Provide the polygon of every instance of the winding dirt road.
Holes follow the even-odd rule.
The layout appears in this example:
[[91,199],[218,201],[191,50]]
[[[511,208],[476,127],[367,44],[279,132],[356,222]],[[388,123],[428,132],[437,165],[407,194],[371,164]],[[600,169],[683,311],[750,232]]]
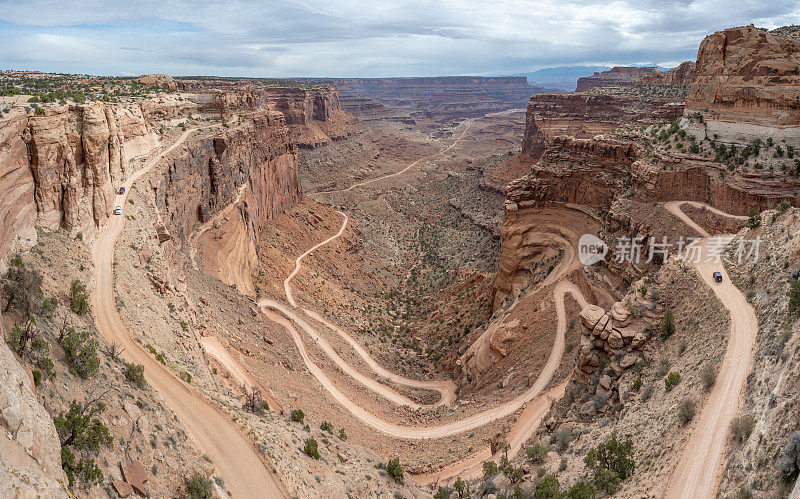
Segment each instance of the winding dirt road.
[[[715,498],[724,466],[724,452],[729,433],[730,425],[737,411],[740,397],[750,370],[752,353],[758,331],[758,324],[754,310],[742,294],[731,281],[722,263],[703,263],[692,263],[701,278],[713,291],[731,315],[731,328],[727,346],[714,387],[692,431],[692,435],[670,480],[666,493],[666,498]],[[682,201],[666,203],[666,209],[685,222],[706,238],[710,237],[707,231],[700,227],[681,210]],[[699,207],[705,206],[715,213],[742,220],[748,217],[730,215],[701,203],[690,202],[691,205]],[[720,284],[712,279],[713,272],[721,272],[724,278]],[[706,239],[699,244],[706,246],[710,240]]]
[[[195,439],[198,447],[212,458],[233,497],[282,497],[287,495],[271,471],[271,467],[254,448],[252,442],[236,429],[236,424],[212,405],[195,389],[182,382],[165,367],[157,361],[131,336],[117,310],[113,287],[113,266],[115,241],[124,228],[125,216],[117,216],[104,227],[93,248],[93,256],[96,274],[96,285],[92,294],[93,309],[98,330],[108,342],[120,345],[124,350],[122,355],[127,361],[144,365],[147,382],[159,393],[166,403],[180,418],[188,432]],[[185,131],[174,144],[149,160],[145,165],[125,182],[126,191],[130,190],[133,182],[150,170],[157,162],[185,141],[195,129]],[[125,206],[126,195],[117,195],[116,205]]]

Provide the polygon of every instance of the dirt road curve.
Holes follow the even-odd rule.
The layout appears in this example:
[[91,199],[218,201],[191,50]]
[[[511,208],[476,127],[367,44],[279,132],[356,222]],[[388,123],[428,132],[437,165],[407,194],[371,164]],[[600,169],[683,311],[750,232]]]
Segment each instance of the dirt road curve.
[[[753,349],[758,330],[758,325],[754,310],[739,290],[734,286],[721,263],[698,263],[693,265],[703,280],[714,292],[731,315],[731,328],[727,346],[714,387],[699,417],[693,427],[690,440],[670,480],[666,493],[666,498],[715,498],[724,463],[724,451],[728,439],[730,424],[738,409],[738,404],[750,367]],[[666,208],[705,237],[709,237],[708,233],[700,227],[681,211],[682,202],[667,203]],[[723,274],[723,283],[714,283],[712,275],[715,270]],[[715,213],[740,219],[748,218],[729,215],[713,208]],[[695,206],[705,206],[700,203],[690,203]]]
[[[251,442],[236,429],[236,425],[207,401],[197,390],[185,384],[152,357],[130,335],[117,311],[113,288],[113,263],[115,242],[124,227],[125,216],[117,216],[104,228],[93,248],[93,255],[96,273],[96,285],[92,295],[93,306],[98,330],[109,343],[117,343],[124,348],[123,357],[128,361],[144,365],[147,382],[162,396],[168,406],[178,415],[188,431],[195,439],[199,448],[211,457],[234,497],[281,497],[287,495],[271,471],[270,467],[253,447]],[[181,144],[195,130],[188,130],[171,146],[150,160],[125,183],[126,191],[130,189],[133,182],[146,172],[162,158]],[[116,196],[116,205],[125,206],[126,195]]]
[[365,186],[380,181],[402,175],[421,162],[438,157],[452,149],[464,136],[467,131],[475,121],[470,119],[466,126],[462,132],[451,145],[440,151],[432,155],[421,158],[411,163],[401,170],[397,172],[356,183],[346,188],[341,189],[315,192],[308,194],[312,196],[314,195],[329,194],[347,192],[359,187]]

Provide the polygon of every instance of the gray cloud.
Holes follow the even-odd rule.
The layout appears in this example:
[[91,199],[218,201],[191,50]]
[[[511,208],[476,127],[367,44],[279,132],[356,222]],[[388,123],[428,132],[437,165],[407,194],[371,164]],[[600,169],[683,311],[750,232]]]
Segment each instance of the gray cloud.
[[782,1],[678,0],[548,1],[500,0],[494,2],[442,0],[438,2],[389,0],[367,3],[349,0],[307,0],[302,3],[280,0],[270,2],[161,0],[100,1],[96,0],[0,0],[0,67],[33,68],[51,71],[108,74],[159,72],[175,74],[207,74],[257,76],[361,76],[519,73],[551,65],[654,63],[692,59],[703,36],[719,29],[752,23],[768,27],[797,23],[800,18],[800,0]]

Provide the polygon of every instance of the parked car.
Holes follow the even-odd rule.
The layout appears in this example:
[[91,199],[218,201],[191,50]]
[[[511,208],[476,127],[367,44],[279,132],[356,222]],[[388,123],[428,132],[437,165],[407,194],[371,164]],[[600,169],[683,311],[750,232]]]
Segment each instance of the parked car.
[[721,272],[716,271],[712,274],[714,281],[718,282],[722,282],[723,281],[723,277],[721,273]]
[[118,194],[121,195],[125,193],[125,187],[123,186],[124,187],[120,187],[118,191]]
[[115,211],[114,209],[114,214],[116,215],[120,215],[122,214],[122,210],[121,206],[116,206]]

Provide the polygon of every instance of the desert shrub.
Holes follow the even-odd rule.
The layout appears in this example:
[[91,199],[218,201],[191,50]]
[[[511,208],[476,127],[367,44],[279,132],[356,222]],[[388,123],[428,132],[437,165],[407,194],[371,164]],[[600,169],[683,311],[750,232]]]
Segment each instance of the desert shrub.
[[[74,484],[76,477],[80,477],[84,482],[99,484],[103,482],[103,475],[90,455],[97,455],[101,446],[112,447],[113,440],[108,429],[102,421],[97,418],[105,409],[105,405],[98,401],[92,401],[86,404],[81,404],[73,399],[67,412],[63,412],[53,419],[54,425],[60,439],[61,449],[62,467],[68,479],[70,487]],[[76,452],[82,457],[76,462]]]
[[791,284],[789,294],[788,312],[790,316],[790,318],[794,319],[800,316],[800,280],[794,280]]
[[214,496],[212,480],[199,473],[194,473],[191,478],[187,479],[185,484],[186,488],[186,497],[189,499],[212,499]]
[[778,462],[778,469],[781,474],[782,478],[788,482],[792,481],[797,476],[800,471],[800,432],[794,432],[789,438],[787,442],[783,447],[782,454]]
[[544,461],[547,457],[547,451],[545,447],[539,443],[537,443],[527,449],[527,456],[530,461],[534,463],[540,463]]
[[339,438],[342,440],[347,440],[348,437],[344,428],[340,428],[339,433]]
[[436,492],[433,497],[435,498],[433,499],[449,499],[451,492],[448,488],[441,486],[440,485],[438,489]]
[[191,383],[192,379],[192,377],[190,373],[186,371],[181,371],[180,373],[180,377],[183,381],[187,383]]
[[309,438],[305,440],[304,453],[311,457],[315,459],[319,459],[320,457],[317,441],[313,437],[309,437]]
[[404,474],[402,466],[400,463],[399,458],[395,458],[388,461],[386,465],[386,469],[387,473],[399,483],[404,483]]
[[744,443],[749,437],[755,426],[755,418],[749,414],[742,414],[737,416],[732,420],[730,429],[731,431],[731,438],[738,443]]
[[755,228],[760,226],[762,222],[762,218],[760,213],[754,208],[750,210],[747,225],[751,228]]
[[672,390],[676,386],[680,383],[681,377],[679,373],[674,372],[670,372],[664,379],[666,391],[668,392]]
[[560,484],[557,478],[551,475],[548,475],[536,484],[534,492],[534,499],[557,499],[561,497]]
[[99,367],[100,362],[97,353],[97,342],[87,331],[77,330],[73,327],[69,327],[64,330],[64,334],[58,338],[64,351],[66,360],[69,366],[70,372],[84,380],[95,374]]
[[682,400],[678,407],[678,417],[680,422],[685,425],[693,419],[696,413],[696,403],[691,399],[687,397]]
[[700,376],[703,386],[705,390],[710,390],[716,382],[716,366],[710,363],[706,363],[700,371]]
[[564,452],[568,447],[572,440],[572,433],[570,429],[563,426],[553,433],[551,437],[551,444],[555,444],[559,452]]
[[565,497],[568,499],[594,499],[596,495],[596,490],[592,483],[584,481],[580,481],[574,485],[566,492]]
[[320,426],[321,430],[329,433],[333,433],[333,427],[329,422],[325,421],[323,421]]
[[660,331],[661,338],[665,340],[675,333],[676,328],[675,323],[674,314],[670,308],[665,313],[661,324]]
[[485,461],[483,464],[483,474],[484,478],[491,478],[498,474],[499,470],[496,462],[492,461]]
[[126,363],[126,367],[124,373],[126,380],[127,380],[135,385],[142,390],[146,386],[146,382],[144,376],[144,366],[142,365],[131,363]]
[[42,305],[42,312],[44,316],[48,317],[52,317],[53,314],[58,306],[58,298],[54,297],[43,298]]
[[459,498],[462,499],[469,496],[469,489],[467,485],[459,475],[453,485],[453,490],[457,493]]
[[39,387],[41,383],[42,375],[41,371],[37,369],[33,369],[35,370],[32,370],[32,374],[34,383],[34,386],[38,388]]
[[613,494],[617,489],[620,482],[625,480],[635,470],[635,463],[632,457],[634,452],[633,441],[629,439],[622,441],[617,438],[615,431],[609,440],[590,450],[585,457],[584,461],[587,467],[593,471],[595,484],[599,488],[609,494]]
[[19,257],[10,258],[9,267],[3,278],[3,294],[6,300],[3,310],[4,313],[9,311],[12,307],[27,319],[37,313],[43,301],[41,288],[42,280],[42,276],[34,271],[28,270],[22,261]]
[[69,297],[70,309],[75,313],[79,315],[85,315],[89,310],[89,300],[86,288],[79,280],[76,279],[72,281],[70,288]]
[[188,324],[186,321],[182,320],[180,320],[179,322],[180,328],[181,326],[182,331],[186,332],[188,329]]
[[291,420],[296,422],[303,423],[305,417],[304,412],[300,409],[295,409],[291,411]]
[[260,390],[254,386],[252,386],[249,391],[246,391],[245,396],[245,402],[242,407],[247,411],[257,415],[260,415],[269,410],[269,406],[262,398]]
[[633,390],[638,392],[641,389],[643,382],[641,375],[637,375],[632,384],[632,386]]
[[525,473],[524,469],[520,467],[514,467],[510,460],[509,460],[507,456],[502,456],[500,460],[498,468],[509,480],[512,484],[520,481],[524,477]]

